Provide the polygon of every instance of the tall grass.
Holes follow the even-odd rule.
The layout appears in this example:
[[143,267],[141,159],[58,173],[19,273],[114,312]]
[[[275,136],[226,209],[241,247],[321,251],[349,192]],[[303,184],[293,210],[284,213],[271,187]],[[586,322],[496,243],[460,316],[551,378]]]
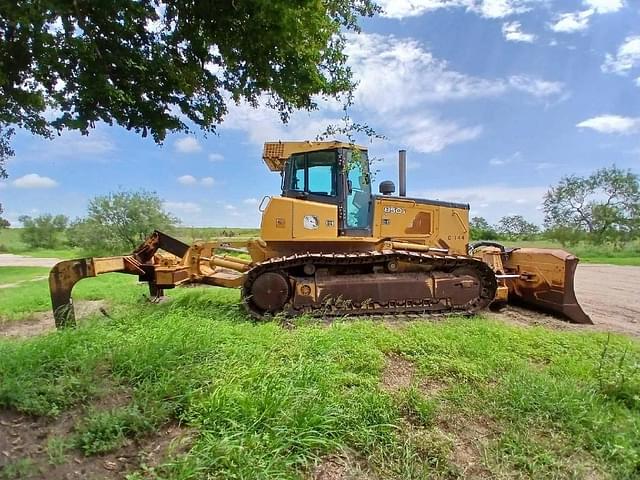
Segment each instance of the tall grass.
[[[253,323],[238,309],[238,292],[219,289],[190,289],[176,293],[171,303],[121,311],[110,320],[96,320],[83,327],[25,341],[0,341],[0,405],[35,414],[53,415],[99,396],[105,385],[119,385],[132,391],[131,404],[106,413],[90,412],[80,422],[78,443],[88,452],[110,449],[125,437],[144,435],[166,421],[178,421],[196,431],[193,445],[186,455],[177,456],[156,472],[162,478],[300,478],[323,455],[344,452],[364,462],[369,475],[381,478],[450,478],[464,475],[453,459],[460,432],[441,430],[455,417],[467,423],[479,418],[495,426],[495,434],[484,439],[485,455],[473,459],[494,476],[537,476],[538,471],[553,477],[582,477],[595,470],[613,478],[631,478],[640,474],[640,407],[602,389],[601,364],[604,347],[612,357],[624,351],[629,366],[640,361],[640,344],[625,337],[514,327],[482,319],[452,319],[437,322],[417,321],[400,328],[371,320],[338,321],[329,326],[302,319],[290,330],[273,323]],[[412,386],[394,393],[380,387],[387,355],[400,355],[417,366]],[[640,377],[633,373],[625,383],[625,394],[640,395]],[[444,387],[434,394],[421,386],[436,381]]]

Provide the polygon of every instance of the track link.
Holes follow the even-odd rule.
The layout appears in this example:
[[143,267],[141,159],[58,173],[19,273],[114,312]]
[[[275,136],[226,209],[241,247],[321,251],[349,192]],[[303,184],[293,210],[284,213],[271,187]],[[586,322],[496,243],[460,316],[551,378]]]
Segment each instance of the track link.
[[[304,314],[319,317],[382,315],[429,315],[472,314],[487,307],[494,299],[497,286],[495,275],[491,268],[480,260],[471,257],[438,253],[397,250],[378,251],[351,253],[311,253],[272,258],[253,267],[247,274],[247,279],[242,289],[242,298],[246,309],[254,318],[265,319],[276,313],[282,313],[289,317]],[[314,269],[324,269],[341,270],[340,275],[349,275],[349,271],[377,270],[393,262],[400,263],[421,271],[435,273],[450,273],[457,271],[473,274],[480,283],[480,294],[471,300],[459,305],[443,305],[430,299],[419,301],[398,298],[381,303],[374,298],[369,302],[354,303],[343,299],[332,299],[319,305],[295,306],[291,296],[279,312],[268,313],[260,309],[252,299],[252,288],[257,278],[268,273],[282,275],[292,285],[293,279],[305,266],[312,265]]]

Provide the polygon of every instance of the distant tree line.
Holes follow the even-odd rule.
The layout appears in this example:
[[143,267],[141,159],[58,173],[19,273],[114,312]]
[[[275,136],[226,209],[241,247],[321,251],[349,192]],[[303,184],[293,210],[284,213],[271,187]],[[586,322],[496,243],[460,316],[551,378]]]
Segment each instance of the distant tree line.
[[583,241],[595,244],[612,243],[617,246],[640,237],[640,177],[629,170],[621,169],[615,166],[600,169],[587,176],[568,175],[564,177],[544,195],[543,210],[545,214],[544,230],[519,215],[503,216],[496,225],[491,225],[482,217],[473,217],[470,222],[471,238],[475,240],[531,240],[543,237],[567,245]]
[[138,191],[140,192],[119,192],[93,198],[89,203],[86,216],[71,221],[67,216],[45,214],[37,217],[23,216],[19,218],[23,226],[21,233],[22,241],[32,248],[55,248],[63,245],[80,248],[87,253],[120,253],[134,249],[155,229],[170,230],[179,223],[177,218],[165,211],[160,197],[154,192]]
[[492,225],[483,217],[476,216],[471,218],[470,223],[470,227],[471,231],[470,235],[472,240],[531,240],[537,238],[540,232],[540,228],[535,224],[526,220],[522,215],[510,215],[502,217],[496,225]]

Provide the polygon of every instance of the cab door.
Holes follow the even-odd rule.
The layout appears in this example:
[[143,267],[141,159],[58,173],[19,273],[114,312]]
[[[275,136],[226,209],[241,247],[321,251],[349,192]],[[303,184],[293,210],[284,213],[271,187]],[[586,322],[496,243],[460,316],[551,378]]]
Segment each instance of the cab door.
[[340,190],[339,185],[338,150],[325,150],[320,151],[297,154],[291,156],[285,182],[286,188],[283,192],[284,196],[293,198],[292,234],[294,239],[327,239],[336,238],[338,234],[338,207]]
[[342,171],[343,178],[341,183],[344,192],[343,197],[341,229],[344,236],[363,236],[368,237],[372,235],[372,208],[371,181],[369,173],[367,151],[358,151],[344,150],[342,161],[343,166]]

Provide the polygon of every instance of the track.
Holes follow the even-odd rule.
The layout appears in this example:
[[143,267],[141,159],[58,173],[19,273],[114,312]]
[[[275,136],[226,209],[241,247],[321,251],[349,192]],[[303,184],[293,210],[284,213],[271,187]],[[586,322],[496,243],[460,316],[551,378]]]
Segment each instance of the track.
[[[258,319],[282,312],[290,316],[302,314],[325,317],[348,315],[431,314],[436,315],[476,313],[486,307],[495,298],[496,280],[490,267],[479,260],[464,256],[406,251],[390,250],[368,252],[337,254],[300,254],[271,259],[251,269],[242,291],[244,303],[251,315]],[[292,278],[296,287],[290,288]]]

